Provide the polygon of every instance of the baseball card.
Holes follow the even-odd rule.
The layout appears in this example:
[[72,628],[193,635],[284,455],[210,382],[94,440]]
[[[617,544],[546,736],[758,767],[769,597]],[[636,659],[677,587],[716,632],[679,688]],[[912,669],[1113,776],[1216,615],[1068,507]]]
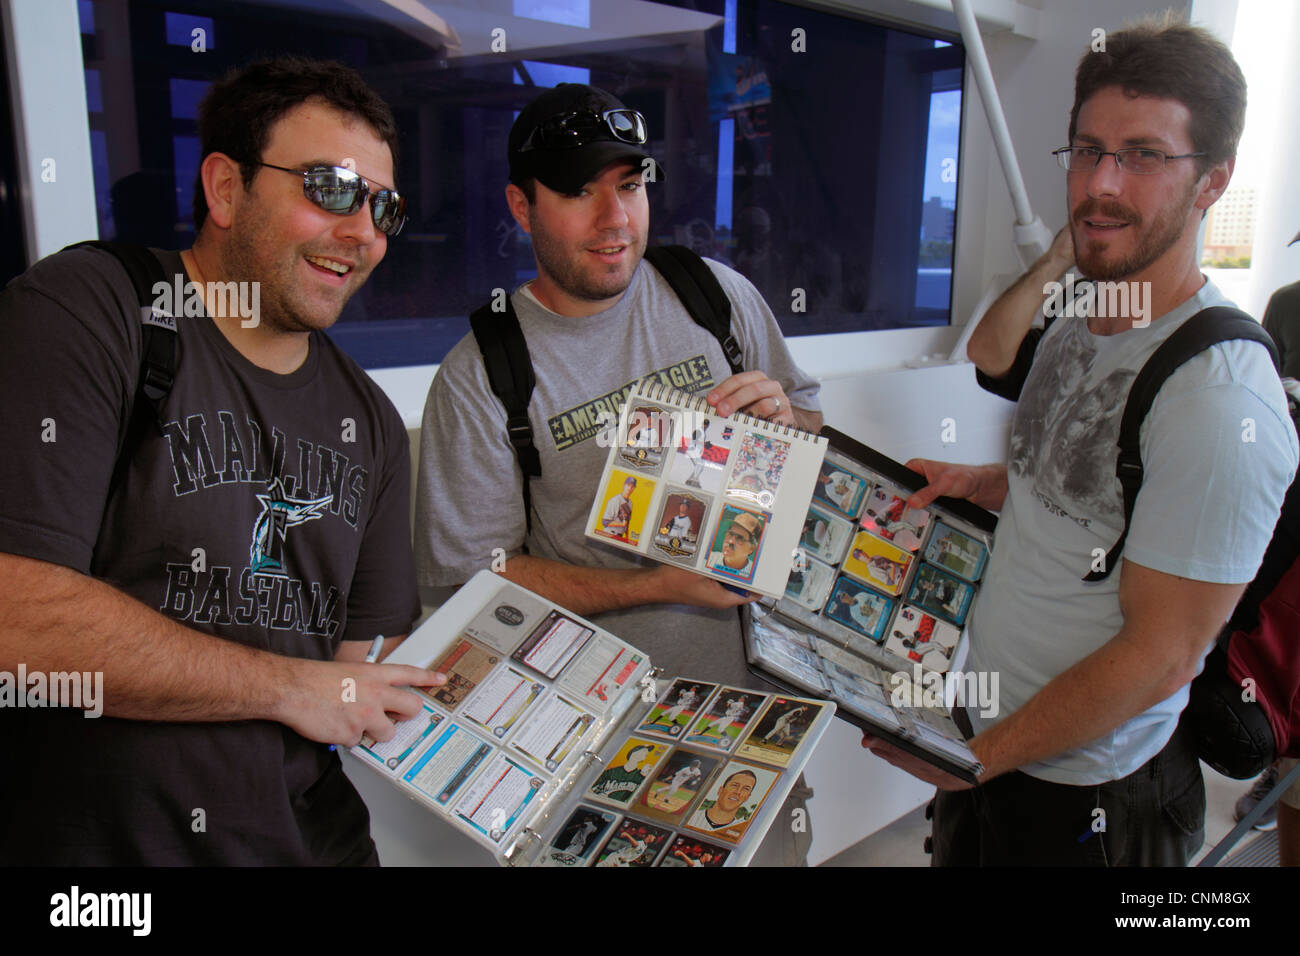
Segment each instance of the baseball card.
[[673,412],[657,405],[636,405],[628,414],[626,427],[623,431],[620,447],[620,456],[622,460],[638,468],[654,471],[658,469],[671,445]]
[[785,597],[815,613],[824,606],[835,578],[835,568],[812,557],[806,557],[791,573],[787,581]]
[[721,770],[686,824],[687,828],[730,843],[740,843],[750,824],[763,805],[774,784],[780,775],[778,771],[739,761],[732,761]]
[[925,551],[925,560],[945,569],[970,582],[978,582],[988,558],[988,550],[980,541],[951,527],[943,521],[938,521]]
[[695,723],[684,739],[686,743],[697,743],[729,751],[766,700],[766,695],[724,686],[714,698],[712,702]]
[[498,752],[487,763],[483,770],[469,785],[452,811],[453,817],[495,843],[499,843],[521,817],[528,805],[544,783],[544,779],[521,764]]
[[553,691],[542,700],[511,742],[510,747],[551,773],[555,773],[563,762],[586,735],[596,718]]
[[919,663],[926,669],[941,672],[947,671],[961,633],[958,628],[917,607],[904,604],[895,617],[885,643],[886,649],[911,662]]
[[614,701],[622,689],[634,676],[644,660],[643,654],[607,633],[596,633],[562,671],[557,686],[585,706],[599,712],[605,711]]
[[708,568],[729,578],[746,583],[752,581],[762,548],[765,533],[771,520],[770,512],[752,511],[732,505],[723,505],[707,564]]
[[669,846],[658,865],[662,867],[722,867],[730,854],[730,850],[699,840],[684,836],[678,836]]
[[934,613],[960,627],[963,623],[974,597],[974,587],[931,565],[923,563],[918,570],[908,596],[908,601],[922,609]]
[[854,523],[815,504],[810,504],[799,540],[799,546],[807,555],[833,565],[841,560],[854,534]]
[[668,468],[666,477],[673,482],[694,489],[716,494],[720,491],[736,435],[736,429],[724,419],[712,418],[697,412],[687,412],[681,416],[682,430],[674,445],[676,452]]
[[697,559],[699,550],[699,537],[703,535],[709,511],[709,499],[704,495],[670,487],[664,497],[663,505],[657,520],[652,541],[655,555],[663,559],[693,567]]
[[498,739],[504,739],[523,715],[544,690],[544,686],[512,667],[502,666],[483,680],[462,711],[462,715],[486,730]]
[[828,455],[822,464],[814,491],[814,500],[828,505],[836,512],[850,519],[856,519],[872,483],[856,467],[845,462],[838,456]]
[[587,799],[626,809],[631,803],[634,796],[670,749],[668,744],[633,737],[628,739],[619,749],[607,766],[594,780],[586,795]]
[[436,739],[402,775],[403,781],[442,808],[447,807],[476,775],[493,751],[492,747],[454,720],[447,720]]
[[629,818],[624,820],[615,830],[605,845],[597,852],[595,866],[602,867],[652,867],[660,853],[672,837],[673,831]]
[[387,742],[378,742],[366,732],[357,747],[352,748],[352,752],[361,756],[391,775],[402,773],[404,763],[430,738],[444,718],[426,703],[415,717],[397,722],[395,726],[395,736]]
[[549,605],[515,587],[506,585],[465,628],[466,635],[505,655],[520,644],[524,637],[535,629],[547,612]]
[[549,679],[554,679],[595,633],[594,629],[569,617],[558,610],[552,610],[542,622],[512,654],[512,659]]
[[842,567],[845,572],[852,575],[889,595],[898,595],[903,589],[907,575],[913,561],[913,555],[865,531],[860,531],[854,538],[849,554],[844,561]]
[[702,706],[718,685],[709,683],[678,678],[667,689],[638,728],[638,732],[649,732],[679,739],[691,724]]
[[726,495],[744,500],[754,507],[770,510],[774,504],[790,446],[790,442],[754,432],[745,431],[735,455],[730,476],[726,485]]
[[869,495],[860,522],[862,528],[911,553],[917,553],[931,520],[931,513],[925,509],[908,508],[906,504],[908,493],[883,485],[876,485]]
[[720,757],[677,748],[663,760],[653,777],[634,799],[633,813],[672,825],[678,824],[697,797],[704,789],[712,773],[721,761]]
[[876,642],[882,641],[893,603],[887,598],[849,577],[841,576],[836,583],[822,613],[827,617]]
[[579,806],[559,829],[536,865],[545,866],[578,867],[590,865],[598,848],[616,821],[617,815],[596,808]]
[[417,689],[453,712],[501,660],[497,653],[467,638],[460,638],[452,643],[443,655],[427,669],[446,675],[446,682],[443,686]]
[[787,767],[807,731],[823,708],[822,704],[816,701],[790,697],[774,696],[736,752],[737,757],[758,761],[765,764]]
[[644,475],[638,476],[614,467],[609,474],[603,494],[601,510],[596,517],[592,530],[595,535],[634,545],[640,544],[642,526],[646,523],[646,514],[654,495],[655,482]]

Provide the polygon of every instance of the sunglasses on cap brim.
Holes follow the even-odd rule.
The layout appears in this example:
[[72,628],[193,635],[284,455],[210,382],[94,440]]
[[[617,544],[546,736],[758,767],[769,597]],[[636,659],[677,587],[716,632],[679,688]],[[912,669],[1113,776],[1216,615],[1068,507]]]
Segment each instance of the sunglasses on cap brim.
[[373,189],[367,181],[353,170],[337,166],[315,166],[305,170],[289,168],[259,161],[257,165],[302,176],[304,196],[321,209],[339,215],[352,215],[369,199],[372,222],[377,230],[390,237],[398,235],[406,222],[406,199],[393,189]]
[[572,111],[550,117],[532,130],[519,148],[519,152],[541,149],[571,149],[602,141],[615,141],[642,146],[648,139],[645,118],[636,110],[621,108],[601,112],[589,111]]

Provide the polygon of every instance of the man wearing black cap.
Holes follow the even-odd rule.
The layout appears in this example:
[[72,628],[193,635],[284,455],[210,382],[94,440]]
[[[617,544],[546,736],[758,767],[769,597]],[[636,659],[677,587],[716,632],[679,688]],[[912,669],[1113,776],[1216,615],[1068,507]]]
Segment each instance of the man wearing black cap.
[[477,343],[468,335],[445,359],[431,388],[424,416],[416,506],[417,575],[428,588],[456,585],[505,556],[505,577],[594,620],[647,652],[668,673],[743,684],[755,681],[745,668],[737,607],[747,600],[710,579],[590,541],[583,532],[607,453],[601,414],[616,413],[634,382],[649,375],[706,399],[725,416],[738,410],[814,430],[820,427],[816,383],[795,366],[769,308],[749,282],[720,263],[707,262],[732,304],[731,330],[741,347],[745,372],[733,376],[718,340],[695,322],[657,270],[642,261],[650,226],[645,181],[665,175],[645,151],[645,118],[600,89],[564,83],[542,94],[521,112],[509,135],[510,177],[505,196],[513,217],[532,240],[539,276],[512,295],[536,379],[528,412],[542,473],[531,480],[532,526],[527,531],[520,470],[507,434],[505,408],[492,392]]

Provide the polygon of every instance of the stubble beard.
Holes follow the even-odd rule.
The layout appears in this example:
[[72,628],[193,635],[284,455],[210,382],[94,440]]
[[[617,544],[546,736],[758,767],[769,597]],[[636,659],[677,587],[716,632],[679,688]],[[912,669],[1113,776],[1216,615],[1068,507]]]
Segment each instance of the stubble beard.
[[622,294],[629,286],[646,249],[646,237],[625,236],[621,234],[609,240],[610,244],[635,245],[635,253],[629,260],[633,266],[624,273],[624,264],[600,265],[595,269],[584,269],[580,264],[584,251],[577,248],[571,253],[562,241],[554,237],[535,218],[531,231],[531,241],[540,272],[545,273],[557,287],[573,298],[596,302],[603,301]]
[[1107,259],[1106,253],[1112,243],[1103,241],[1090,243],[1081,241],[1075,231],[1075,224],[1096,214],[1129,222],[1129,229],[1140,230],[1144,227],[1141,217],[1134,211],[1116,202],[1090,199],[1079,205],[1071,219],[1071,233],[1078,270],[1084,277],[1097,281],[1111,281],[1122,280],[1143,270],[1162,256],[1182,238],[1188,214],[1194,201],[1197,181],[1193,180],[1179,201],[1167,206],[1153,219],[1133,251],[1121,259]]

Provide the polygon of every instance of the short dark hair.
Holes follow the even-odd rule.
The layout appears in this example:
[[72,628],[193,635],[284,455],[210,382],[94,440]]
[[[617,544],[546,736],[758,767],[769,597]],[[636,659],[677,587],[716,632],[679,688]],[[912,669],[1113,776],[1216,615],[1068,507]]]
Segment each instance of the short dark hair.
[[[396,171],[398,152],[396,123],[389,105],[367,84],[357,71],[337,61],[322,61],[293,56],[261,60],[232,71],[213,84],[199,105],[200,164],[212,152],[224,153],[239,162],[245,190],[250,187],[272,128],[288,111],[309,100],[318,99],[365,122],[389,147]],[[196,178],[193,201],[193,212],[196,233],[201,229],[209,212],[200,173]]]
[[536,206],[536,179],[533,177],[525,177],[515,184],[525,195],[530,207]]
[[1076,71],[1075,97],[1070,119],[1069,134],[1073,144],[1080,106],[1101,89],[1118,86],[1129,96],[1149,96],[1174,99],[1186,106],[1190,114],[1190,133],[1194,151],[1208,153],[1197,161],[1198,174],[1234,156],[1244,126],[1247,83],[1229,48],[1206,30],[1175,21],[1170,13],[1163,18],[1146,20],[1104,37],[1104,51],[1090,51],[1083,56]]

